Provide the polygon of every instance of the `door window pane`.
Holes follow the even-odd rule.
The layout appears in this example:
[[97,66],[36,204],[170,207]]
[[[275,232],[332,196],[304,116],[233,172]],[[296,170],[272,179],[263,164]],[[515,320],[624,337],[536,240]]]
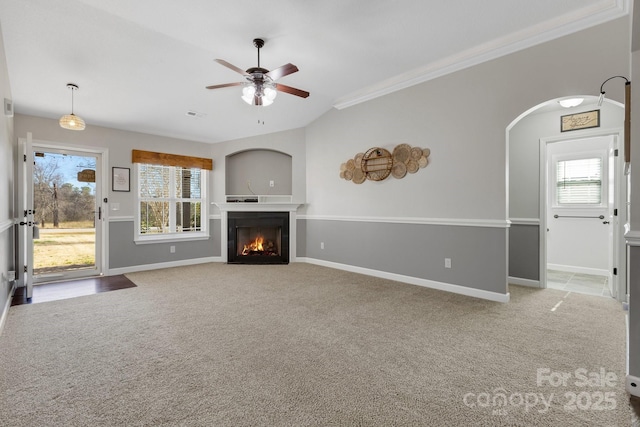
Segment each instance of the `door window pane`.
[[556,188],[556,201],[558,205],[600,205],[602,202],[602,158],[589,158],[587,159],[582,159],[562,161],[557,161]]

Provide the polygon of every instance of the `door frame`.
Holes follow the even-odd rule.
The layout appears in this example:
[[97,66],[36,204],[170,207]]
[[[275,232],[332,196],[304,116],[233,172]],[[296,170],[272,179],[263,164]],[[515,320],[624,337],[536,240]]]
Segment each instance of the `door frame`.
[[[27,185],[30,180],[27,179],[27,172],[32,172],[32,168],[28,168],[27,161],[33,162],[33,156],[34,148],[45,150],[54,150],[58,152],[66,150],[82,154],[97,155],[100,159],[99,170],[95,171],[100,180],[100,192],[101,200],[96,200],[96,207],[101,207],[102,213],[101,221],[96,218],[96,235],[100,234],[99,243],[96,249],[96,270],[92,276],[105,274],[108,270],[108,210],[107,205],[109,190],[108,169],[109,161],[107,148],[55,142],[42,140],[34,140],[30,131],[25,138],[19,138],[19,166],[18,194],[19,212],[32,201],[28,201],[28,192]],[[27,262],[28,252],[33,253],[33,240],[27,238],[27,232],[32,232],[32,227],[24,226],[19,228],[19,240],[24,243],[19,253],[19,266],[27,266],[26,271],[17,285],[27,287],[27,297],[30,298],[32,294],[33,278],[33,264]]]
[[549,144],[587,138],[612,136],[614,148],[619,150],[619,155],[614,162],[614,209],[618,210],[618,215],[613,221],[613,239],[611,243],[612,251],[613,267],[617,268],[617,275],[610,274],[612,281],[613,297],[620,302],[626,302],[626,279],[627,275],[626,260],[626,251],[624,235],[626,219],[626,178],[624,174],[624,156],[620,147],[623,140],[623,128],[618,128],[581,131],[571,135],[563,135],[545,138],[540,138],[539,186],[539,285],[542,289],[547,287],[547,212],[548,190],[548,161],[547,148]]

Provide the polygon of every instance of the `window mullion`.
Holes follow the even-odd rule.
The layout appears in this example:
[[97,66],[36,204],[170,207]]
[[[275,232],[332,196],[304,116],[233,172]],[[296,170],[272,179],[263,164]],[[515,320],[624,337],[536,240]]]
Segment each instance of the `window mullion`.
[[177,229],[176,226],[176,190],[175,186],[176,172],[177,167],[169,167],[170,172],[169,183],[169,233],[175,233]]

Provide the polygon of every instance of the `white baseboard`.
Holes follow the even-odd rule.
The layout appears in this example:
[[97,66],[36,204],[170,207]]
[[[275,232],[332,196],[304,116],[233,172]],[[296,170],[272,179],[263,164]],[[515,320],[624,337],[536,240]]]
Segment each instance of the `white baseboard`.
[[115,275],[144,271],[167,268],[184,266],[216,262],[222,262],[222,257],[207,257],[205,258],[200,258],[184,260],[150,264],[132,266],[130,267],[126,267],[109,269],[106,274],[110,276]]
[[5,323],[8,316],[9,311],[14,293],[15,293],[16,286],[15,285],[15,280],[12,285],[12,288],[8,295],[7,301],[3,309],[2,314],[0,317],[0,335],[1,335],[4,328]]
[[360,267],[343,264],[311,258],[305,257],[298,257],[296,262],[303,262],[337,269],[362,274],[381,278],[410,284],[464,295],[493,301],[500,302],[509,302],[510,294],[502,294],[494,292],[476,289],[458,285],[440,282],[408,276]]
[[638,397],[640,397],[640,377],[632,376],[627,374],[626,379],[626,390],[632,395]]
[[540,284],[539,280],[526,279],[522,278],[515,277],[509,276],[508,279],[508,283],[511,284],[530,287],[539,288],[541,287]]
[[556,270],[566,272],[581,274],[585,274],[609,277],[609,271],[605,269],[599,269],[583,267],[554,264],[548,263],[547,265],[547,269]]

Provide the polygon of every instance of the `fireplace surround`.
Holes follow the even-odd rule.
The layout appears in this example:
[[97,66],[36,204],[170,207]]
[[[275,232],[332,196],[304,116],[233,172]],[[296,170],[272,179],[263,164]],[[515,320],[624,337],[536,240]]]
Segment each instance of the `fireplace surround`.
[[[288,216],[288,223],[280,225],[288,235],[288,239],[281,235],[280,240],[280,253],[283,258],[282,249],[288,250],[288,256],[281,263],[290,263],[296,261],[296,245],[297,211],[303,204],[292,202],[292,196],[273,195],[245,196],[237,196],[227,195],[225,202],[212,202],[220,210],[221,230],[221,262],[237,262],[233,259],[239,243],[229,244],[229,220],[234,221],[238,217],[248,219],[257,214],[257,218],[264,218],[263,214],[282,214],[280,221]],[[235,248],[234,255],[229,258],[229,246]],[[238,223],[233,223],[234,230]],[[259,263],[255,259],[252,263]]]
[[227,263],[232,264],[288,264],[290,259],[289,255],[290,251],[290,223],[289,212],[273,212],[269,211],[261,212],[232,211],[227,214]]

